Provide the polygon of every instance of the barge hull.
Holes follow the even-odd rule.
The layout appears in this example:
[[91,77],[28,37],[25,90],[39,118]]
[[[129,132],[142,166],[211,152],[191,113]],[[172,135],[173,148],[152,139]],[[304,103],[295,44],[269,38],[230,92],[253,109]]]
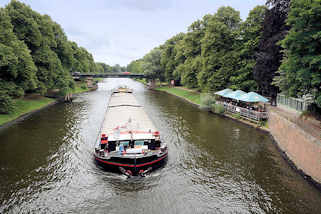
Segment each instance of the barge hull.
[[95,152],[94,154],[96,163],[108,171],[124,172],[128,171],[135,176],[143,171],[151,171],[164,165],[167,161],[168,152],[167,145],[160,140],[160,134],[156,129],[153,123],[145,112],[143,107],[137,101],[131,91],[122,89],[118,89],[118,91],[113,92],[110,98],[100,133],[100,140],[95,148]]
[[163,156],[155,158],[154,160],[147,162],[146,162],[142,160],[140,161],[144,163],[136,164],[132,164],[116,162],[108,160],[105,160],[101,158],[95,156],[95,160],[98,165],[109,171],[118,172],[120,172],[119,167],[123,167],[124,169],[129,170],[134,174],[132,175],[137,175],[140,170],[145,170],[149,168],[150,167],[152,167],[153,170],[157,169],[163,166],[167,163],[168,157],[168,153],[167,153],[163,155]]

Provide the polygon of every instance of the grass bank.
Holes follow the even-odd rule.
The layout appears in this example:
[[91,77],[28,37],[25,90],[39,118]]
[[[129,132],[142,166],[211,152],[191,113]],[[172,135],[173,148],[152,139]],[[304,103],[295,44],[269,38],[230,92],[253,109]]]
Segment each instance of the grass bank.
[[185,89],[174,87],[160,87],[155,89],[155,90],[162,91],[164,91],[168,93],[182,98],[188,100],[188,101],[193,103],[194,104],[199,105],[201,104],[200,99],[200,93],[198,92],[192,91]]
[[[87,83],[83,81],[79,81],[81,82],[76,82],[75,89],[73,90],[73,94],[77,94],[86,92],[94,90],[96,88],[88,88]],[[98,82],[100,82],[104,79],[102,78],[95,78],[93,79],[95,83],[94,82],[95,86]]]
[[[57,100],[53,98],[49,98],[37,95],[30,95],[28,96],[23,98],[17,99],[14,100],[15,106],[15,111],[9,114],[0,114],[0,126],[1,126],[9,122],[13,121],[22,116],[45,107],[57,101]],[[73,94],[77,94],[94,90],[96,88],[88,88],[86,82],[77,82]],[[94,78],[94,81],[97,82],[102,81],[103,78]]]
[[30,97],[18,99],[14,100],[15,104],[15,109],[16,109],[13,113],[7,114],[0,114],[0,126],[6,123],[14,120],[23,115],[28,113],[42,108],[50,104],[55,102],[56,100],[51,98],[41,97],[43,96],[38,96],[36,97],[30,98]]
[[137,81],[145,85],[147,85],[147,83],[146,79],[140,79],[136,78],[135,81]]
[[79,82],[81,83],[76,83],[75,88],[73,92],[73,94],[77,94],[89,91],[90,89],[88,88],[86,83],[84,82]]

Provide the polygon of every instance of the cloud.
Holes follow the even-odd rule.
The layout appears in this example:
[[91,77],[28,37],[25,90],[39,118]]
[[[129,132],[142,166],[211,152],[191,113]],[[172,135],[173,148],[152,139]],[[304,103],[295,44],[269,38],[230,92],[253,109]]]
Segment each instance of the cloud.
[[[117,64],[125,65],[136,59],[143,57],[149,51],[155,47],[160,45],[171,37],[180,32],[185,32],[188,26],[197,19],[201,19],[206,13],[214,13],[221,6],[229,5],[240,11],[243,19],[247,17],[248,11],[258,4],[264,4],[265,0],[253,0],[249,1],[231,0],[125,0],[92,0],[88,1],[82,0],[21,0],[40,13],[50,15],[52,19],[61,25],[70,40],[74,41],[85,48],[92,53],[95,60],[105,62],[112,65]],[[0,0],[0,6],[4,6],[11,0]]]
[[162,10],[170,8],[172,4],[172,0],[120,0],[121,4],[130,9],[135,9],[145,11],[149,11]]

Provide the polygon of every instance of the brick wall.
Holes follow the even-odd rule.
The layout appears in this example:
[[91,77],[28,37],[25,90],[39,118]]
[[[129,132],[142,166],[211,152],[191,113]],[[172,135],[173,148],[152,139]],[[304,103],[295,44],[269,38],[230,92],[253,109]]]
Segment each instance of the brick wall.
[[301,170],[306,174],[310,176],[319,183],[321,183],[321,141],[303,130],[294,123],[290,121],[273,110],[269,112],[269,120],[268,124],[270,132],[278,144],[280,148],[284,151],[291,161],[295,164],[297,168]]

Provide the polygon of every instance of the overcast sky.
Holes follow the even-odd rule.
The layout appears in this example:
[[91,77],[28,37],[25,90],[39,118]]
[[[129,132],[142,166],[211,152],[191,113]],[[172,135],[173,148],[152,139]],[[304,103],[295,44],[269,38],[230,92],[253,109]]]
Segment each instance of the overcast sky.
[[[188,26],[193,22],[209,13],[213,14],[220,6],[230,6],[240,11],[242,20],[246,19],[249,11],[258,5],[263,5],[266,0],[21,0],[39,13],[51,15],[52,19],[61,25],[70,40],[77,42],[79,45],[84,47],[93,54],[95,61],[104,62],[111,65],[118,64],[125,66],[133,60],[140,58],[153,48],[163,43],[171,37],[180,32],[186,32]],[[0,0],[0,7],[4,6],[11,0]]]

